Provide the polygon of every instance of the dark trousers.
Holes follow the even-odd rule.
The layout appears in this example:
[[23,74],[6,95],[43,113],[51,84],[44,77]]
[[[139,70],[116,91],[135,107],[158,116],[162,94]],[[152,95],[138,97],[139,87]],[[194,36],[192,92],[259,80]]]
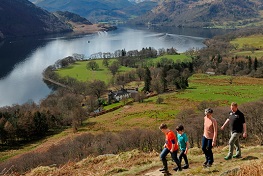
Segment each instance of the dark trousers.
[[163,167],[166,169],[168,169],[167,161],[166,157],[168,154],[169,153],[170,153],[173,160],[177,165],[179,169],[180,167],[181,169],[181,165],[177,156],[177,154],[178,150],[174,151],[175,152],[170,152],[170,150],[166,148],[164,148],[161,153],[160,156],[161,159],[163,163]]
[[185,150],[181,150],[180,154],[179,155],[179,161],[181,164],[182,158],[183,158],[185,162],[185,165],[189,165],[188,162],[187,155],[185,154]]
[[203,136],[202,139],[202,149],[205,155],[206,159],[206,163],[211,164],[213,164],[214,160],[212,150],[212,139],[208,139]]

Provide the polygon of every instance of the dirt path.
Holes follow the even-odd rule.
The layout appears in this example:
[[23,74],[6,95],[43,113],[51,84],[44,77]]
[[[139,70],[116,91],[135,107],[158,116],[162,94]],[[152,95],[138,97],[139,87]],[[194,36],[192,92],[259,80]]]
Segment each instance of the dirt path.
[[165,176],[172,175],[172,173],[169,174],[160,172],[158,169],[156,170],[145,174],[145,176]]
[[[258,172],[260,172],[259,168],[255,166],[257,165],[261,165],[258,163],[262,163],[263,153],[262,147],[260,146],[252,146],[250,147],[244,147],[242,151],[243,151],[242,158],[234,159],[228,161],[224,160],[224,157],[227,152],[227,147],[223,148],[222,147],[215,149],[214,154],[215,161],[212,167],[203,167],[202,165],[204,158],[205,157],[201,154],[195,155],[189,155],[189,158],[190,166],[188,169],[184,169],[180,172],[176,172],[171,169],[176,166],[173,162],[169,161],[168,165],[170,173],[171,174],[161,173],[158,169],[161,168],[161,160],[160,163],[160,167],[158,168],[154,167],[155,168],[150,169],[140,175],[149,176],[163,176],[174,175],[187,176],[192,175],[205,176],[226,175],[230,174],[234,175],[238,172],[242,172],[242,168],[245,168],[251,170],[258,170]],[[261,169],[263,172],[263,167]],[[260,176],[263,175],[263,174],[260,174]]]

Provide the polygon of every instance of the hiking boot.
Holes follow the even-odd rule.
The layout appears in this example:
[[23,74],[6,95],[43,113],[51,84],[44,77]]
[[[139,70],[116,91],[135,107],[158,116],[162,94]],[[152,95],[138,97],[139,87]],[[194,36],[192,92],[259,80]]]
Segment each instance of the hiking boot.
[[233,158],[241,158],[241,155],[234,155]]
[[177,171],[177,172],[182,171],[182,168],[179,168]]
[[177,167],[172,169],[175,171],[178,171],[179,168]]
[[167,172],[169,170],[166,168],[162,168],[158,170],[162,172]]
[[206,160],[203,164],[203,167],[206,167],[208,162]]
[[232,156],[227,156],[223,158],[226,160],[231,160],[232,158]]
[[205,166],[207,167],[211,167],[213,165],[209,163]]
[[184,169],[188,169],[189,167],[188,163],[187,165],[186,163],[182,168]]

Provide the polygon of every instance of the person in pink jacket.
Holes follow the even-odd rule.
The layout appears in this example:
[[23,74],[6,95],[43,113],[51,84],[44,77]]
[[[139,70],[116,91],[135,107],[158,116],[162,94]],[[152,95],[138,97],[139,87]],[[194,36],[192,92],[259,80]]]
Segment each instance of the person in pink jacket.
[[202,149],[205,155],[206,160],[205,161],[203,164],[204,167],[211,167],[214,161],[214,159],[212,149],[216,144],[217,134],[217,123],[216,119],[212,117],[213,111],[211,108],[207,108],[206,110],[205,108],[204,126],[204,131],[202,139]]

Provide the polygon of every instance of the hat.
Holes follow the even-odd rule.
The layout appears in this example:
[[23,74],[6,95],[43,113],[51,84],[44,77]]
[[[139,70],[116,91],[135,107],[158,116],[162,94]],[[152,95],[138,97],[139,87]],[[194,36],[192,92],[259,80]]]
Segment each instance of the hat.
[[209,113],[213,113],[213,110],[211,108],[207,108],[206,110],[205,108],[205,115],[207,115]]

